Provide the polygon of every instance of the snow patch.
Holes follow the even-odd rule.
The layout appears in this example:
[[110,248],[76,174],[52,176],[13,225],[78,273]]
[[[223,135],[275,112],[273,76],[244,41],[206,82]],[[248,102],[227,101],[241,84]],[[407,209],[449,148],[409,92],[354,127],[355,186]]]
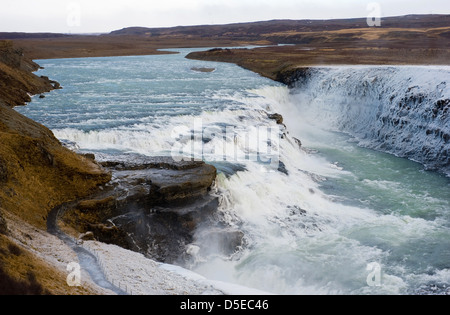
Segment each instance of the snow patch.
[[110,282],[132,295],[267,295],[268,293],[234,284],[217,281],[209,280],[198,274],[178,266],[159,263],[147,258],[142,254],[124,249],[114,245],[110,245],[94,241],[88,241],[83,243],[83,247],[96,255],[107,278]]

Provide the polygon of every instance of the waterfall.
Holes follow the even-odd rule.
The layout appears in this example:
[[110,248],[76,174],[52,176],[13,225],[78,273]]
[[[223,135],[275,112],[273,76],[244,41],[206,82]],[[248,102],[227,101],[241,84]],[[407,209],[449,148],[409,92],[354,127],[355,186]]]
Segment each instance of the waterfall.
[[349,134],[362,146],[410,159],[423,164],[428,169],[437,170],[450,175],[450,67],[390,66],[337,66],[322,68],[310,68],[307,75],[297,82],[291,91],[302,114],[317,125]]

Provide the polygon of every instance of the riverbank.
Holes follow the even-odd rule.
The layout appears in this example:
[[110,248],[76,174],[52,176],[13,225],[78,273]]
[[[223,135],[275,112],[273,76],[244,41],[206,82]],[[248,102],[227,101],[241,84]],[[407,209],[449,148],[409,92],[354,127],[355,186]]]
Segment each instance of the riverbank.
[[12,107],[22,105],[31,100],[30,95],[48,92],[59,87],[58,83],[45,77],[39,77],[32,73],[40,67],[24,56],[22,51],[13,47],[11,42],[0,42],[0,83],[2,87],[0,95],[0,229],[1,280],[2,284],[1,292],[7,294],[83,294],[100,293],[99,289],[90,284],[83,288],[71,288],[67,287],[64,263],[69,259],[70,255],[63,254],[64,258],[50,254],[60,252],[60,250],[53,251],[53,244],[59,249],[59,242],[46,235],[46,218],[51,209],[58,205],[87,195],[110,180],[110,174],[106,172],[97,164],[63,147],[50,130],[15,111]]
[[198,60],[233,63],[263,76],[290,85],[292,81],[292,77],[299,69],[311,67],[335,65],[450,65],[450,49],[444,48],[419,48],[407,49],[401,46],[395,47],[336,47],[332,45],[328,47],[301,45],[286,45],[288,46],[265,47],[250,49],[212,49],[208,51],[194,52],[188,55],[187,58]]
[[153,55],[173,54],[177,52],[162,51],[161,49],[167,49],[187,47],[230,47],[254,45],[261,45],[272,44],[268,41],[247,41],[227,39],[187,38],[148,38],[144,36],[105,36],[72,36],[52,38],[17,38],[13,39],[16,47],[21,48],[28,57],[34,60],[45,59],[74,58],[103,57],[126,56]]

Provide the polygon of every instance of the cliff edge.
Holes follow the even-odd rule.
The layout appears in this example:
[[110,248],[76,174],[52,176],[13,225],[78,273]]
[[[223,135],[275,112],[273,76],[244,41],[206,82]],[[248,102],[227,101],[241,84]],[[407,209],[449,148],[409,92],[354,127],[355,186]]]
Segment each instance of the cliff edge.
[[24,226],[31,227],[33,231],[45,231],[47,216],[51,209],[59,205],[88,195],[110,180],[110,174],[94,162],[76,154],[62,146],[49,129],[25,117],[14,110],[13,106],[24,105],[31,100],[30,95],[48,92],[59,87],[58,83],[45,77],[39,77],[32,73],[40,67],[25,57],[19,49],[15,49],[10,41],[0,41],[0,284],[0,294],[77,294],[88,293],[83,289],[69,288],[66,283],[66,275],[62,272],[58,272],[54,267],[36,254],[30,245],[34,237],[20,229]]

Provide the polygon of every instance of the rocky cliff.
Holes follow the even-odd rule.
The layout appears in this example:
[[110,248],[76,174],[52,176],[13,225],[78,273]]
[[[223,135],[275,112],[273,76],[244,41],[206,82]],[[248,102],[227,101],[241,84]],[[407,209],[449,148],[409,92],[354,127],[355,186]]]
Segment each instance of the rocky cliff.
[[135,162],[109,161],[101,164],[112,172],[114,180],[106,186],[99,194],[71,205],[65,206],[58,210],[61,221],[60,225],[67,233],[76,237],[82,233],[102,242],[117,245],[140,253],[159,262],[184,264],[189,257],[186,257],[186,248],[193,240],[197,227],[202,224],[215,224],[214,217],[219,204],[219,197],[209,192],[216,178],[216,168],[203,162],[186,161],[178,162],[169,157],[136,157]]
[[26,103],[31,101],[30,95],[38,94],[51,91],[52,89],[60,87],[58,83],[50,80],[46,77],[39,77],[31,73],[39,69],[39,65],[24,56],[22,50],[14,47],[12,41],[0,41],[0,104],[6,105],[10,107],[21,105],[25,105]]

